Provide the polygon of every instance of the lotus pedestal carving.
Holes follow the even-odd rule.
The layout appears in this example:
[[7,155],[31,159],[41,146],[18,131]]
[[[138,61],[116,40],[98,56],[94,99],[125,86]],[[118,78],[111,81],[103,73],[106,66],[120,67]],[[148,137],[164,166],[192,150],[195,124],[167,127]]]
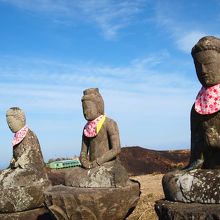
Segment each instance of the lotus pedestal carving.
[[130,212],[134,209],[139,199],[140,193],[140,186],[138,182],[134,182],[130,181],[129,184],[124,187],[112,188],[90,188],[70,187],[61,185],[52,187],[45,192],[45,198],[46,204],[57,220],[113,220],[121,220],[128,216]]

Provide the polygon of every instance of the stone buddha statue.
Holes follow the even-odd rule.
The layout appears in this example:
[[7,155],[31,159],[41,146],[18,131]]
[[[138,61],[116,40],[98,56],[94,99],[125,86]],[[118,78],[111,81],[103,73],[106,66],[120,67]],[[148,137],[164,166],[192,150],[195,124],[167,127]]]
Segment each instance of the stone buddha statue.
[[48,179],[43,158],[38,139],[34,132],[30,130],[26,124],[26,119],[23,110],[17,107],[13,107],[8,110],[6,114],[7,122],[10,129],[15,134],[12,142],[13,148],[13,157],[10,164],[9,168],[4,170],[0,172],[0,213],[7,213],[18,212],[33,209],[42,206],[44,201],[43,194],[44,189],[48,187],[50,183]]
[[191,114],[191,156],[189,164],[185,169],[172,172],[165,175],[162,182],[166,200],[185,202],[214,203],[220,203],[220,193],[219,193],[220,181],[220,110],[220,39],[211,36],[201,38],[196,45],[192,49],[192,54],[198,79],[202,85],[202,88],[198,94],[195,102],[192,107]]
[[82,144],[80,156],[80,160],[83,168],[77,168],[67,174],[65,178],[65,183],[67,186],[90,187],[113,187],[124,186],[127,184],[128,178],[127,172],[120,162],[118,156],[121,150],[119,135],[119,131],[117,125],[115,121],[107,117],[104,113],[104,102],[102,97],[97,88],[90,88],[92,89],[87,89],[83,92],[82,103],[83,112],[85,119],[88,121],[83,130],[82,139]]
[[104,113],[104,102],[102,97],[97,88],[90,88],[92,89],[87,89],[83,92],[82,103],[83,112],[84,116],[87,121],[82,133],[82,143],[80,157],[82,167],[75,167],[65,172],[65,185],[54,186],[48,189],[45,193],[45,202],[47,206],[56,218],[62,220],[79,219],[86,220],[90,219],[103,220],[109,220],[113,219],[117,220],[121,220],[126,218],[136,206],[140,196],[140,183],[128,179],[128,175],[125,169],[121,164],[118,157],[121,150],[118,127],[115,121],[107,117]]
[[197,75],[199,80],[203,87],[198,95],[197,99],[195,103],[192,108],[191,115],[191,153],[190,166],[193,168],[198,168],[211,169],[220,168],[220,119],[219,121],[220,113],[219,114],[220,106],[220,43],[220,39],[213,37],[204,37],[193,47],[192,52],[193,57]]

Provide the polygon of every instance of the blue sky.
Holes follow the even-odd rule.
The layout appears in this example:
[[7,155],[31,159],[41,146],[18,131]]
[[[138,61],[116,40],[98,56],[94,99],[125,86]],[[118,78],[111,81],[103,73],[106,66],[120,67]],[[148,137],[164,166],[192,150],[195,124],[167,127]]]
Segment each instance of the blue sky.
[[191,48],[202,36],[209,35],[220,36],[219,26],[220,22],[220,1],[214,0],[181,0],[177,1],[165,0],[71,0],[0,0],[0,137],[0,167],[6,166],[12,155],[11,139],[13,135],[8,128],[5,119],[5,111],[12,106],[19,106],[25,110],[27,118],[27,124],[38,136],[45,159],[78,155],[80,151],[82,130],[86,122],[82,115],[81,104],[82,91],[87,88],[98,87],[104,98],[106,114],[117,121],[120,130],[121,142],[122,146],[138,145],[146,148],[166,150],[171,149],[190,148],[190,109],[201,86],[196,77],[193,63],[190,53]]

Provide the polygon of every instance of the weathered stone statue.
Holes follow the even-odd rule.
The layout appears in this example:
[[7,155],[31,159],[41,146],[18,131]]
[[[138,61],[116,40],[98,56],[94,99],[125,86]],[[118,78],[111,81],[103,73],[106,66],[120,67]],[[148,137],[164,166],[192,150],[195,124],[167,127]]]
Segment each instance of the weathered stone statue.
[[88,121],[83,130],[81,151],[80,156],[80,160],[83,167],[70,170],[65,177],[65,186],[56,186],[46,192],[45,191],[46,203],[49,208],[58,220],[67,219],[74,219],[85,220],[89,219],[94,220],[112,219],[117,220],[124,219],[131,209],[135,207],[139,199],[140,187],[138,183],[129,180],[126,170],[121,164],[118,158],[121,149],[120,144],[118,128],[116,122],[109,118],[104,113],[104,102],[98,89],[86,89],[82,98],[82,106],[85,119]]
[[36,136],[27,126],[24,112],[18,107],[13,107],[8,110],[6,114],[7,122],[10,129],[15,134],[12,142],[13,146],[13,157],[10,164],[10,168],[1,171],[0,176],[0,219],[19,219],[19,217],[10,217],[5,214],[5,217],[2,213],[14,213],[29,210],[35,209],[43,206],[44,201],[43,192],[50,184],[46,173],[45,166],[42,155],[39,142]]
[[[202,87],[191,110],[191,156],[189,164],[185,169],[178,171],[171,172],[165,175],[162,180],[165,197],[167,200],[172,201],[189,203],[212,204],[220,204],[220,192],[219,194],[220,183],[220,114],[220,39],[210,36],[201,38],[196,45],[192,49],[192,55],[194,62],[197,75]],[[215,210],[214,215],[217,215],[220,219],[220,211],[216,212],[220,207],[215,208],[206,206],[204,209],[209,208],[209,210]],[[198,211],[199,207],[186,207],[185,212],[189,211],[193,208]],[[215,219],[210,217],[209,219]]]
[[67,174],[65,180],[67,185],[71,186],[88,187],[112,187],[125,186],[128,180],[128,176],[126,170],[120,163],[118,156],[121,150],[120,144],[119,133],[118,128],[116,122],[109,118],[104,115],[104,102],[98,90],[99,89],[88,89],[84,91],[84,95],[82,99],[83,113],[86,120],[88,121],[83,131],[82,140],[82,146],[80,156],[80,160],[83,168],[78,168]]

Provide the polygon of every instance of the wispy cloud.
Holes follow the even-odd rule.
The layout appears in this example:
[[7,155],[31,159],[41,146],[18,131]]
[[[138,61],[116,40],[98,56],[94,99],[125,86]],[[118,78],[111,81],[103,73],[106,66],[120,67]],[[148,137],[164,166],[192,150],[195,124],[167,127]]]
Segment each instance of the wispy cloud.
[[[111,40],[117,38],[119,32],[123,29],[127,27],[134,22],[138,22],[137,15],[142,11],[146,4],[146,1],[140,0],[134,0],[136,1],[128,0],[119,1],[111,0],[94,0],[86,1],[82,0],[74,1],[62,0],[64,1],[56,0],[31,0],[33,1],[25,0],[22,1],[18,0],[0,0],[0,2],[7,3],[26,10],[31,10],[31,11],[44,13],[46,15],[50,15],[55,20],[67,21],[72,20],[80,20],[86,23],[91,23],[96,25],[101,31],[103,35],[106,39]],[[73,21],[74,25],[77,23]]]
[[196,31],[193,31],[186,33],[181,36],[177,36],[176,43],[177,47],[181,50],[187,53],[189,53],[189,52],[192,48],[198,41],[201,38],[207,35],[209,34],[207,34],[202,32]]
[[[112,101],[111,106],[112,111],[118,109],[117,106],[121,99],[126,100],[126,105],[129,105],[128,96],[131,103],[138,102],[140,106],[142,101],[138,101],[140,96],[144,96],[143,99],[150,100],[151,105],[159,109],[161,104],[163,107],[162,101],[158,104],[153,101],[159,99],[164,96],[171,107],[174,99],[181,105],[183,104],[182,100],[177,98],[179,96],[192,97],[198,86],[192,81],[192,77],[187,77],[186,74],[177,72],[164,68],[162,75],[157,69],[159,63],[162,67],[170,57],[163,53],[139,59],[132,60],[129,65],[123,66],[111,66],[92,63],[65,63],[56,61],[26,58],[6,57],[0,57],[0,73],[2,81],[0,84],[0,92],[2,96],[2,100],[5,106],[16,105],[20,105],[29,110],[33,111],[41,109],[41,111],[49,111],[53,110],[69,112],[82,108],[76,103],[80,103],[82,92],[85,88],[94,87],[99,87],[108,96],[110,101]],[[110,96],[113,92],[119,95],[113,95],[114,102]],[[124,105],[121,109],[123,113]],[[134,97],[131,102],[131,97]]]
[[101,3],[97,4],[97,1],[88,2],[84,2],[81,7],[83,11],[87,15],[93,20],[100,26],[102,30],[104,35],[109,39],[115,38],[117,35],[118,31],[130,25],[135,16],[136,15],[142,11],[144,6],[143,1],[138,0],[135,1],[102,1],[102,5]]
[[[106,88],[111,89],[119,88],[122,90],[127,90],[129,84],[133,86],[128,89],[131,91],[137,91],[142,92],[142,90],[146,90],[153,82],[155,87],[163,88],[165,89],[175,84],[181,89],[187,86],[191,85],[191,81],[187,79],[184,75],[176,72],[170,68],[164,67],[164,64],[171,61],[171,59],[167,53],[159,53],[143,58],[138,58],[130,61],[130,63],[124,66],[114,66],[94,63],[78,62],[67,63],[65,62],[54,60],[44,60],[37,58],[21,58],[10,56],[4,56],[0,57],[0,72],[2,81],[6,83],[15,82],[19,83],[51,85],[63,85],[70,86],[74,84],[81,86],[88,86],[94,84],[95,86],[100,85]],[[158,68],[158,64],[163,70],[163,76]],[[144,88],[139,88],[140,83],[147,86]],[[172,62],[176,59],[172,58]]]
[[[178,49],[186,53],[190,53],[191,49],[200,38],[207,35],[212,35],[219,36],[219,33],[215,30],[215,25],[211,26],[209,22],[209,26],[207,29],[206,25],[202,25],[202,21],[198,18],[199,19],[194,19],[186,14],[187,10],[192,10],[193,12],[193,7],[196,8],[196,5],[201,3],[197,1],[195,4],[191,4],[189,9],[185,6],[188,5],[181,2],[166,1],[166,2],[158,0],[155,6],[155,16],[153,20],[160,28],[162,27],[164,31],[169,33],[171,39],[173,39],[175,44]],[[210,23],[214,23],[218,21],[213,21]],[[201,14],[206,12],[200,12]],[[175,12],[174,10],[175,7]]]
[[34,11],[39,11],[48,13],[64,13],[69,11],[68,8],[68,1],[64,0],[65,1],[53,0],[55,1],[49,0],[32,0],[34,1],[25,0],[19,1],[21,0],[1,0],[1,2],[10,4],[20,8],[29,10]]

